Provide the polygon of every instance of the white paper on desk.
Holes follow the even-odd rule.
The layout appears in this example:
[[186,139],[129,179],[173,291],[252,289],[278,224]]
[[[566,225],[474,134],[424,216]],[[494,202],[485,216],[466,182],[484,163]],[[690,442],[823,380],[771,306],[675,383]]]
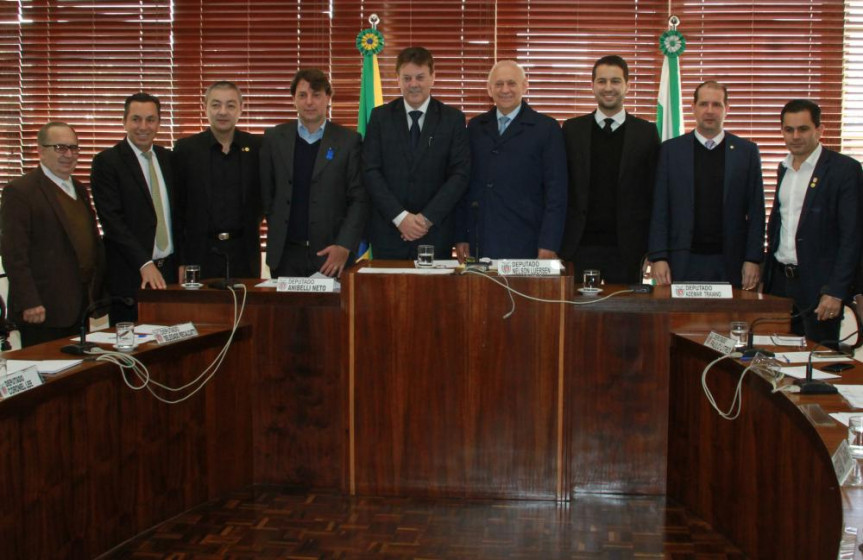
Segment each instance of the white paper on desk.
[[[810,352],[782,352],[775,355],[776,359],[788,363],[808,363]],[[851,361],[851,358],[843,355],[837,355],[832,353],[827,356],[821,355],[817,353],[812,354],[812,363],[829,363],[845,361]]]
[[272,278],[264,281],[254,286],[254,287],[259,288],[277,288],[278,282],[278,278]]
[[854,416],[859,416],[863,415],[863,412],[852,412],[850,413],[830,413],[830,416],[837,421],[847,426],[849,425],[849,419]]
[[784,346],[801,347],[805,345],[805,337],[794,335],[754,335],[753,344],[757,346]]
[[[107,331],[96,331],[98,332],[87,333],[85,341],[100,344],[112,345],[116,343],[116,333]],[[135,345],[154,341],[155,337],[151,334],[147,334],[139,332],[136,326]],[[80,341],[80,337],[74,337],[69,340],[76,341]],[[148,325],[149,327],[160,328],[154,325]]]
[[[798,379],[806,379],[806,366],[787,366],[780,368],[781,372],[786,376],[792,377]],[[823,380],[836,379],[840,377],[839,375],[829,374],[814,368],[812,378],[814,380]]]
[[365,274],[402,274],[425,275],[450,275],[454,273],[454,269],[446,268],[439,269],[437,268],[380,268],[364,267],[359,269],[358,273]]
[[[835,385],[839,392],[849,403],[852,407],[863,409],[863,385],[839,384]],[[861,415],[863,413],[859,413],[855,415]]]
[[[254,286],[260,288],[278,288],[278,278],[272,278],[264,281]],[[323,274],[318,271],[311,275],[309,278],[316,279],[328,279],[332,278]],[[335,282],[334,292],[336,293],[340,292],[340,283],[337,278]]]
[[76,359],[68,360],[44,360],[40,361],[22,360],[7,360],[7,373],[10,374],[27,368],[32,366],[36,366],[39,373],[45,375],[55,374],[78,365],[84,360]]

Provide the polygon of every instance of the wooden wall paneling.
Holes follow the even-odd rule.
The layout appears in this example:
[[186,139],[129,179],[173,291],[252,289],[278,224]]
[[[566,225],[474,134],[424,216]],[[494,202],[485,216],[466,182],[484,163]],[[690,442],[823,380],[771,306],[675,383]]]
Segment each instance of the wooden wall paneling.
[[21,433],[19,418],[15,416],[0,416],[0,470],[3,474],[0,478],[0,509],[0,558],[21,558],[26,545],[23,541],[23,532],[19,529],[24,523],[24,489],[25,469],[20,438]]

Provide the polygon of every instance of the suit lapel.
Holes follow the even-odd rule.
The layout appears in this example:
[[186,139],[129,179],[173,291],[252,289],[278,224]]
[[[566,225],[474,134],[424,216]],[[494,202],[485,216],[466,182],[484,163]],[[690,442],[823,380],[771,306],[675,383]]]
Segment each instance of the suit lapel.
[[417,148],[412,151],[413,157],[413,167],[416,167],[425,155],[430,147],[441,118],[440,112],[440,108],[433,98],[430,102],[425,115],[421,132],[421,136]]
[[289,186],[293,179],[293,164],[295,144],[297,135],[297,131],[298,121],[294,120],[288,122],[285,126],[279,129],[279,135],[275,144],[276,149],[280,152],[280,157],[277,159],[283,167],[289,180]]
[[[72,239],[72,228],[65,213],[62,208],[57,196],[68,196],[64,193],[60,192],[60,187],[45,175],[39,166],[39,176],[38,187],[42,192],[52,210],[61,224],[66,234],[67,238]],[[76,184],[75,187],[76,192],[80,198],[80,190]]]
[[252,159],[252,154],[247,135],[236,128],[234,140],[239,150],[240,166],[241,174],[240,183],[242,202],[244,206],[248,203],[249,194],[248,191],[252,188],[251,169],[252,165],[257,165],[257,161]]
[[405,110],[403,98],[399,98],[392,103],[391,122],[395,131],[396,141],[400,145],[406,161],[410,162],[412,168],[414,160],[414,154],[411,145],[409,131],[407,123],[408,116]]
[[120,150],[121,156],[128,168],[136,183],[146,198],[150,209],[155,213],[155,209],[153,205],[152,198],[147,182],[140,164],[137,159],[137,155],[129,145],[128,140],[124,139],[120,145]]
[[740,151],[737,146],[736,137],[726,132],[724,142],[725,158],[724,173],[723,196],[723,206],[734,186],[732,183],[733,170],[742,167]]
[[197,160],[195,168],[202,179],[198,182],[202,187],[202,192],[205,202],[203,208],[209,214],[211,210],[211,192],[210,185],[212,185],[211,178],[211,168],[209,159],[211,146],[215,138],[209,130],[208,132],[200,136],[200,144],[199,149],[192,151],[197,156]]
[[313,180],[319,176],[332,160],[336,151],[341,146],[338,146],[335,137],[336,136],[334,127],[332,123],[328,122],[324,131],[315,161],[312,177]]
[[594,112],[587,116],[589,117],[574,121],[576,128],[576,144],[575,149],[577,154],[576,159],[578,163],[577,168],[572,171],[578,174],[575,178],[575,184],[579,186],[575,193],[578,199],[577,202],[579,208],[586,208],[589,201],[591,162],[591,151],[592,131]]
[[634,153],[634,149],[637,144],[637,140],[634,133],[633,128],[630,124],[634,118],[627,112],[624,124],[627,125],[624,129],[624,140],[619,167],[618,186],[619,192],[622,188],[624,172],[629,164],[630,164],[628,156],[630,156]]
[[798,224],[798,231],[800,230],[807,217],[814,200],[823,188],[823,180],[829,168],[829,162],[827,156],[827,150],[822,147],[822,152],[816,164],[811,177],[807,185],[806,192],[803,203]]

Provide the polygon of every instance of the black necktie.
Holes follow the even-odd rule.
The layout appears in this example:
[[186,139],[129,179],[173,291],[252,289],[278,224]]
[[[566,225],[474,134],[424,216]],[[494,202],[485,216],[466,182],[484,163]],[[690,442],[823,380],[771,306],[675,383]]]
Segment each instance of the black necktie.
[[612,124],[615,120],[612,118],[605,118],[604,121],[605,124],[602,130],[607,134],[611,134],[612,132]]
[[419,122],[420,117],[423,115],[422,111],[415,110],[409,112],[409,116],[411,117],[412,121],[410,128],[411,147],[415,150],[419,144],[421,133]]

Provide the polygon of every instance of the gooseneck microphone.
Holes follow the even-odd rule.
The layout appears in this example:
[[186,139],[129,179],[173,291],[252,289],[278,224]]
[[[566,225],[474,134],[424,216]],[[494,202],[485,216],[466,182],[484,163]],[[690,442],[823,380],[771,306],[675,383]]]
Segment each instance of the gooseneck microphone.
[[[853,350],[863,345],[863,337],[861,337],[861,329],[859,320],[857,320],[857,329],[845,337],[839,340],[829,340],[819,341],[809,354],[807,362],[805,379],[797,382],[800,387],[800,394],[835,394],[839,391],[834,385],[821,381],[813,380],[813,356],[819,347],[825,347],[853,357]],[[844,351],[840,349],[843,342],[855,335],[857,336],[857,341],[854,346],[849,348],[850,351]],[[842,303],[843,308],[850,307],[844,300]],[[855,309],[851,308],[852,313],[856,313]]]
[[232,287],[235,282],[230,276],[230,257],[224,252],[215,247],[211,247],[211,252],[218,255],[224,259],[225,263],[225,278],[208,284],[208,287],[216,289],[221,289],[226,290]]
[[61,348],[61,352],[79,356],[86,355],[88,351],[95,347],[96,344],[87,342],[86,337],[88,330],[89,316],[96,310],[109,306],[113,303],[121,303],[126,306],[131,307],[135,305],[135,299],[131,297],[110,296],[111,297],[96,301],[90,304],[82,314],[80,322],[80,343],[67,345]]

